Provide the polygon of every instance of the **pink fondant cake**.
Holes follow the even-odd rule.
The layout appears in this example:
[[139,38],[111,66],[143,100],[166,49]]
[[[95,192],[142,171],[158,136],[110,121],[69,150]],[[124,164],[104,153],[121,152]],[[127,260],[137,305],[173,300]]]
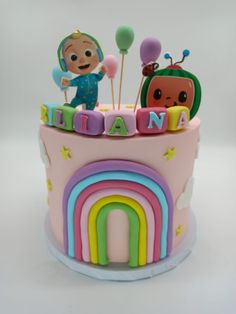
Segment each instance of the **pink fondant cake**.
[[[64,91],[67,100],[64,106],[43,104],[41,108],[40,142],[41,154],[46,170],[49,212],[49,229],[60,254],[79,265],[95,266],[110,269],[111,265],[120,265],[127,270],[143,268],[168,261],[185,240],[191,231],[189,225],[190,203],[193,185],[193,168],[198,148],[200,120],[195,116],[200,104],[201,90],[199,82],[193,74],[182,69],[177,63],[173,64],[172,58],[169,53],[165,55],[165,59],[171,59],[171,66],[157,71],[159,65],[155,62],[160,53],[160,42],[154,38],[144,39],[139,52],[143,63],[143,77],[147,76],[146,81],[142,80],[135,105],[120,106],[120,95],[117,109],[112,89],[113,105],[97,105],[97,82],[106,74],[112,82],[117,68],[116,59],[112,56],[107,56],[99,73],[90,73],[104,57],[100,46],[95,38],[87,34],[78,31],[64,38],[58,49],[58,57],[61,68],[53,71],[54,80]],[[116,34],[116,40],[123,58],[132,43],[132,30],[128,27],[120,27]],[[66,93],[68,86],[77,86],[76,96],[69,104]],[[184,49],[182,61],[190,52]],[[80,75],[71,80],[70,72]],[[141,109],[137,104],[141,90]]]

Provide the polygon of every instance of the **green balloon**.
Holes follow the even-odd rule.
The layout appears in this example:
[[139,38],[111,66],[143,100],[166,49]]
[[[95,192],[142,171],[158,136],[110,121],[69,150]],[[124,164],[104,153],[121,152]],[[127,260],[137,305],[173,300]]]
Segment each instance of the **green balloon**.
[[116,34],[116,42],[121,54],[127,54],[128,52],[128,50],[131,46],[134,40],[134,32],[132,28],[128,26],[121,26],[117,29]]

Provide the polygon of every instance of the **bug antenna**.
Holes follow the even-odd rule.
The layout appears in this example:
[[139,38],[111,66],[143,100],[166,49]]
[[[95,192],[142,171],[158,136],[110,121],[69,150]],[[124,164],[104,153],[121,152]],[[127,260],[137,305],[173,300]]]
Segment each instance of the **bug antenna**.
[[190,51],[188,49],[184,49],[186,50],[183,50],[183,55],[181,60],[177,62],[173,63],[176,65],[177,64],[183,63],[186,57],[188,57],[190,55]]
[[170,59],[170,64],[173,65],[173,59],[171,53],[168,52],[164,54],[164,58],[166,59]]

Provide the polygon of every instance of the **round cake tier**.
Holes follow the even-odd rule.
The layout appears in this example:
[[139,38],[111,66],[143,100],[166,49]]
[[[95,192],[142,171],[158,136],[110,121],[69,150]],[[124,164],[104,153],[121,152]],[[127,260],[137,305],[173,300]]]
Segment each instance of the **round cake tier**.
[[54,240],[60,250],[76,260],[105,265],[109,262],[122,263],[128,263],[132,267],[141,266],[159,261],[170,255],[172,251],[182,242],[188,233],[190,201],[193,181],[192,177],[194,162],[198,147],[200,119],[194,118],[183,131],[175,132],[169,132],[158,135],[145,135],[137,134],[132,137],[87,136],[65,131],[44,125],[40,125],[40,141],[42,157],[45,163],[48,189],[49,221]]

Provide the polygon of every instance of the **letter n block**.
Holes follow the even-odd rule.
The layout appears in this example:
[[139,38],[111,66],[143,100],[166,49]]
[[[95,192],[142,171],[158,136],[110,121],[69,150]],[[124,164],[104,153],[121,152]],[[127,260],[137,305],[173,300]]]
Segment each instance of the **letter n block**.
[[123,137],[127,136],[127,137],[135,135],[136,131],[136,120],[135,113],[131,111],[125,110],[121,110],[117,111],[113,110],[114,111],[107,112],[105,115],[105,133],[109,136],[123,136]]
[[76,113],[74,117],[73,125],[75,132],[82,134],[95,136],[96,135],[101,135],[104,131],[104,115],[100,112],[93,111],[89,110],[83,110]]
[[142,134],[156,134],[163,133],[167,130],[168,122],[168,114],[166,108],[157,107],[155,107],[150,108],[144,108],[138,109],[137,114],[136,112],[137,123],[137,127],[138,131]]
[[46,124],[50,126],[54,126],[53,121],[53,114],[56,107],[58,107],[58,104],[42,104],[41,107],[41,120]]
[[53,115],[53,124],[58,128],[60,128],[69,131],[73,131],[73,119],[74,115],[77,111],[73,108],[68,106],[59,106],[55,108]]
[[188,124],[190,117],[190,112],[188,108],[184,106],[174,106],[176,107],[171,107],[167,109],[169,118],[168,121],[168,131],[178,131],[186,127]]

